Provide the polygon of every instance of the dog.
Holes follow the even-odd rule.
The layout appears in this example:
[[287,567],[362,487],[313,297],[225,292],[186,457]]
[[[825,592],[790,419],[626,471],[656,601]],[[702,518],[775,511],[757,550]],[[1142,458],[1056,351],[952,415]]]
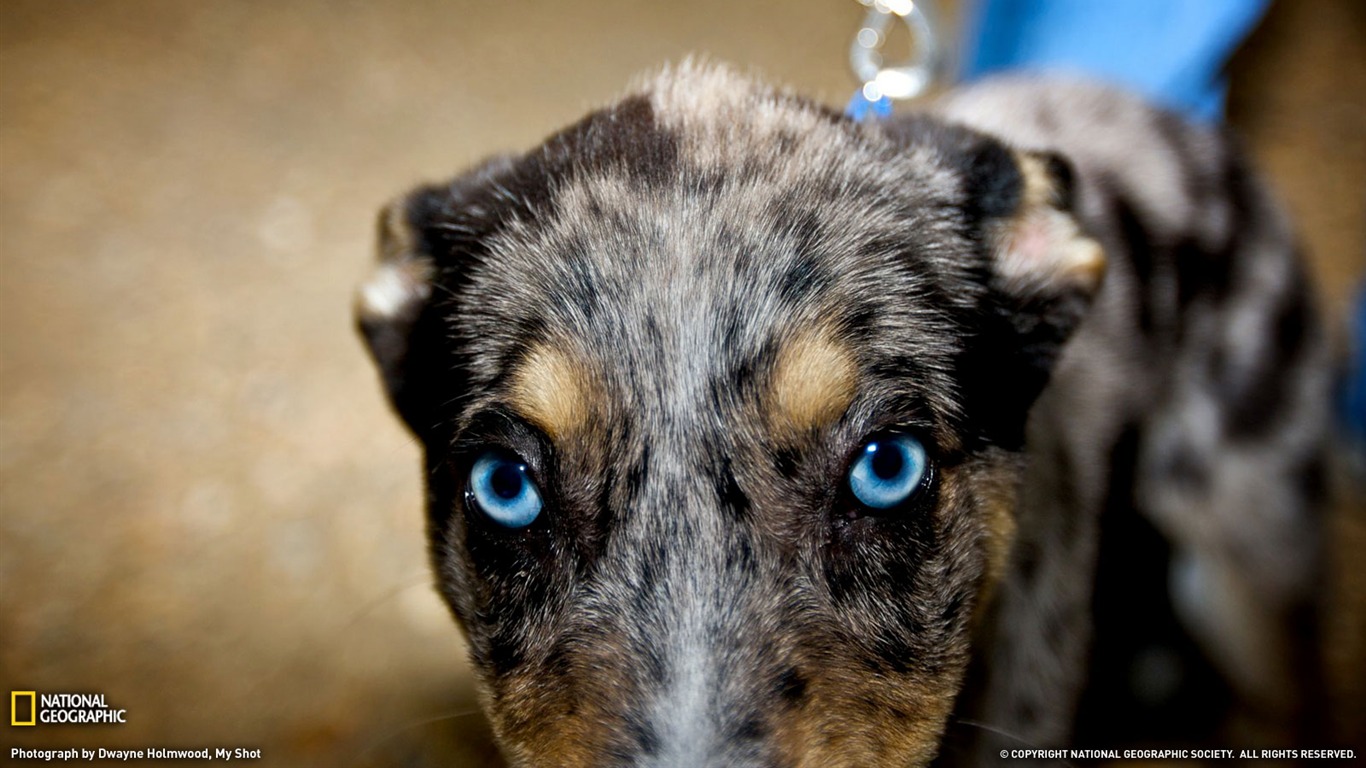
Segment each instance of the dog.
[[683,63],[521,155],[495,157],[449,182],[419,187],[380,213],[378,270],[357,297],[358,322],[394,407],[425,449],[427,530],[438,587],[466,636],[495,738],[517,766],[892,766],[1002,763],[1024,748],[1203,743],[1238,722],[1272,724],[1286,735],[1313,717],[1317,675],[1312,650],[1318,585],[1330,360],[1291,224],[1228,137],[1094,84],[1013,78],[970,86],[914,113],[867,124],[719,65]]

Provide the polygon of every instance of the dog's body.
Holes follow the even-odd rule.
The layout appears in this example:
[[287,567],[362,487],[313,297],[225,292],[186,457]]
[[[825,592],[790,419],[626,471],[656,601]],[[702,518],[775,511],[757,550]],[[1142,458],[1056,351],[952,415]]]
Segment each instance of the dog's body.
[[[1327,398],[1326,357],[1288,225],[1222,138],[1092,86],[1002,82],[955,95],[929,113],[866,126],[716,68],[684,66],[518,158],[498,158],[448,184],[420,189],[387,210],[381,221],[382,272],[361,294],[360,319],[396,406],[425,446],[432,552],[442,592],[468,636],[495,730],[512,762],[528,765],[895,765],[988,760],[1001,749],[1208,735],[1236,702],[1280,720],[1304,711],[1311,674],[1293,665],[1316,581],[1320,450]],[[924,470],[888,505],[858,484],[860,462],[893,444]]]

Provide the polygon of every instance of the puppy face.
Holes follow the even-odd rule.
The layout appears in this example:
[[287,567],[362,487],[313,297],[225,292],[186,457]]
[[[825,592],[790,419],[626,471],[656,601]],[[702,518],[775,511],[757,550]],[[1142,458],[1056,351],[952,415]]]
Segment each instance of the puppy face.
[[431,551],[442,592],[468,637],[495,731],[512,761],[527,765],[848,765],[925,763],[932,757],[966,665],[972,620],[1008,549],[1023,416],[1100,275],[1099,256],[1067,218],[1055,161],[1015,153],[978,135],[924,121],[868,127],[716,69],[685,67],[555,136],[525,156],[494,160],[446,185],[418,189],[381,216],[381,268],[358,300],[361,325],[398,411],[425,445]]

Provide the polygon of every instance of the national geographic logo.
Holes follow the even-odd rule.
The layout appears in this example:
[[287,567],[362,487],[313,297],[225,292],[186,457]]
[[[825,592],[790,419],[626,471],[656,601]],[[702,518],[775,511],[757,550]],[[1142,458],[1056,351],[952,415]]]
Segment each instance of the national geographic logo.
[[[36,691],[11,691],[11,726],[35,726],[37,717]],[[27,709],[21,710],[22,702],[26,702]],[[28,715],[21,714],[24,710]]]
[[121,724],[126,722],[126,710],[113,708],[107,704],[103,694],[39,693],[35,691],[12,691],[10,704],[11,716],[11,726],[33,726],[41,724]]

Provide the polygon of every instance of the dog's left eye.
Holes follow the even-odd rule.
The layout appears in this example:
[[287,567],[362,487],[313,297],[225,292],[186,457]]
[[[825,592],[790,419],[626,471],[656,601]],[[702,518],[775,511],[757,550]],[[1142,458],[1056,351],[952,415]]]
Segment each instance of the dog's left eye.
[[928,459],[924,446],[915,438],[904,434],[879,438],[866,443],[848,472],[848,482],[854,497],[864,506],[875,509],[887,509],[900,504],[911,498],[922,486],[928,471]]
[[523,528],[532,523],[539,515],[543,506],[543,501],[539,489],[530,476],[527,465],[520,460],[503,454],[490,452],[483,455],[471,466],[467,496],[484,515],[497,524],[509,528]]

